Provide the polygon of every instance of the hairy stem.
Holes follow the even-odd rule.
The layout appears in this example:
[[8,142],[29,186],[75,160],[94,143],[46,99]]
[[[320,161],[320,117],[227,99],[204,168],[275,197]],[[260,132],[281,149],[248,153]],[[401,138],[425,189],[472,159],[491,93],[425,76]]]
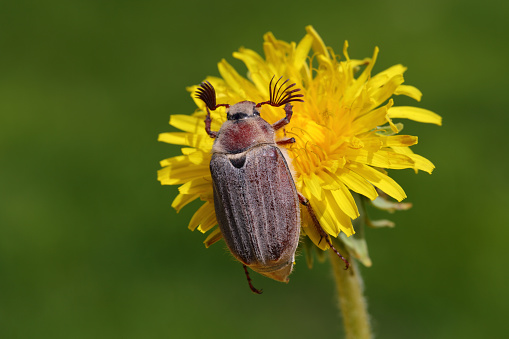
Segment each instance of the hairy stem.
[[[371,330],[369,320],[369,316],[367,312],[367,305],[363,295],[363,284],[357,264],[346,248],[345,246],[339,246],[338,250],[350,261],[351,265],[348,270],[345,270],[345,264],[334,252],[329,250],[330,260],[334,273],[338,296],[338,303],[341,310],[344,323],[344,327],[347,339],[367,339],[372,338]],[[335,245],[339,243],[335,241]]]

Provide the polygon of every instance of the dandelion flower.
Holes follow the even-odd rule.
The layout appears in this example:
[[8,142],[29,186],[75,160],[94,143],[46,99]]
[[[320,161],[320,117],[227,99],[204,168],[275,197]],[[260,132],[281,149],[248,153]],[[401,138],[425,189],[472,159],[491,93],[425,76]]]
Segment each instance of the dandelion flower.
[[[234,104],[241,101],[263,102],[269,98],[269,83],[273,76],[287,78],[299,88],[304,96],[304,102],[294,102],[292,122],[277,132],[279,138],[292,137],[297,141],[286,148],[292,161],[297,190],[310,200],[322,227],[333,238],[342,233],[349,237],[356,232],[351,222],[360,215],[353,193],[375,200],[381,191],[399,202],[407,196],[401,186],[387,174],[390,169],[411,169],[431,173],[435,166],[428,160],[412,152],[409,147],[417,144],[417,136],[401,135],[402,123],[394,123],[392,119],[403,118],[425,123],[441,124],[440,116],[425,109],[407,106],[394,106],[393,95],[404,95],[419,101],[422,94],[417,88],[404,84],[403,72],[407,69],[401,65],[395,65],[375,75],[371,73],[378,55],[377,47],[371,57],[362,60],[350,59],[348,52],[348,42],[344,43],[342,60],[323,41],[312,27],[308,25],[306,34],[299,43],[277,40],[272,33],[264,34],[264,57],[249,49],[242,48],[232,56],[244,62],[248,70],[248,77],[243,77],[224,59],[218,65],[221,78],[211,76],[206,79],[217,90],[217,104]],[[204,202],[191,218],[188,228],[208,234],[204,241],[207,247],[222,238],[215,216],[212,182],[209,166],[213,141],[206,133],[204,121],[206,113],[204,102],[195,97],[196,85],[188,88],[198,108],[193,115],[171,115],[169,124],[182,131],[159,134],[159,141],[183,146],[181,155],[162,160],[157,179],[164,185],[180,185],[179,193],[171,205],[178,211],[198,197]],[[329,247],[314,227],[310,227],[304,214],[301,232],[309,237],[315,245],[323,249]],[[261,117],[271,124],[280,120],[285,112],[280,108],[262,106]],[[212,112],[212,130],[218,131],[226,118],[224,107]]]

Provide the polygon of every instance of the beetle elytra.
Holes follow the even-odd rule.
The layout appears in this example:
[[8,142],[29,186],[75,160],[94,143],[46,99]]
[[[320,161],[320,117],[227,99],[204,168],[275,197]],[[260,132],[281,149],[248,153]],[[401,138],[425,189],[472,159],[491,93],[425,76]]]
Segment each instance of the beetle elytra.
[[[203,82],[197,90],[197,97],[205,103],[207,112],[205,126],[207,134],[214,139],[210,168],[212,178],[216,218],[223,237],[232,255],[243,264],[250,288],[254,293],[262,293],[252,285],[246,266],[261,274],[278,281],[287,282],[292,271],[300,235],[301,219],[299,203],[306,207],[316,228],[322,237],[335,252],[345,263],[347,269],[349,264],[333,246],[327,234],[322,228],[307,198],[297,191],[292,173],[290,159],[283,145],[294,143],[294,138],[275,139],[275,131],[289,124],[293,113],[291,102],[302,101],[299,87],[294,89],[295,83],[284,87],[288,80],[279,84],[281,78],[273,84],[273,78],[269,85],[270,97],[268,101],[258,103],[243,101],[231,106],[227,104],[216,104],[215,88],[208,82]],[[260,117],[260,107],[267,104],[276,107],[284,105],[285,117],[271,125]],[[221,106],[226,107],[227,119],[218,131],[211,131],[211,122],[210,111]]]

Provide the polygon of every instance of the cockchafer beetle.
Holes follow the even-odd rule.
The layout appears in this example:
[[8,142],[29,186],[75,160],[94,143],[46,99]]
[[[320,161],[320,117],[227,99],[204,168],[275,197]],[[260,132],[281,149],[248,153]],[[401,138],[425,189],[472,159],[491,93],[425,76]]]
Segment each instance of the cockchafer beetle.
[[[236,259],[242,263],[251,290],[256,293],[262,293],[252,285],[246,266],[261,274],[278,281],[288,282],[295,258],[295,254],[299,241],[301,222],[299,202],[306,207],[317,230],[335,252],[345,263],[348,269],[349,263],[333,246],[327,234],[322,228],[307,198],[297,191],[291,168],[291,162],[283,145],[294,143],[294,138],[275,139],[275,132],[290,123],[293,112],[291,102],[302,101],[299,87],[292,89],[296,84],[290,84],[283,90],[287,80],[278,85],[282,77],[273,84],[274,76],[269,85],[270,100],[259,103],[243,101],[231,106],[227,104],[216,104],[216,91],[209,82],[202,82],[195,95],[206,104],[207,113],[205,121],[205,131],[214,140],[210,165],[213,187],[216,218],[223,237],[230,251]],[[284,105],[285,117],[271,125],[260,117],[260,107],[267,104],[276,107]],[[226,107],[227,119],[218,131],[211,131],[211,122],[210,111],[222,106]]]

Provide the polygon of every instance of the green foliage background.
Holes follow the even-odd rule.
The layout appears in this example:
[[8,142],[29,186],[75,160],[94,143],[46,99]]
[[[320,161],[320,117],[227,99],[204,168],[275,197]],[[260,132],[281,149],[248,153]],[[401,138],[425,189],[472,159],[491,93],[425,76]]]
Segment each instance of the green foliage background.
[[[266,291],[261,297],[250,293],[241,266],[233,261],[222,243],[206,250],[201,243],[205,236],[188,231],[186,225],[195,207],[187,207],[178,215],[170,206],[177,187],[161,187],[155,178],[159,160],[177,154],[178,148],[156,142],[158,133],[172,130],[167,124],[170,114],[190,114],[196,109],[184,87],[201,82],[206,75],[218,75],[216,64],[223,57],[242,70],[242,65],[230,55],[242,45],[262,52],[262,35],[269,30],[285,41],[299,41],[305,34],[304,26],[312,23],[327,44],[340,53],[344,40],[349,40],[351,58],[370,57],[375,46],[381,49],[375,72],[399,62],[409,67],[405,81],[424,92],[422,103],[414,103],[443,115],[444,127],[405,122],[405,133],[420,136],[416,151],[432,160],[437,168],[433,174],[394,171],[390,172],[405,189],[414,209],[388,216],[397,223],[396,229],[368,230],[367,236],[374,267],[362,269],[375,332],[378,338],[496,338],[509,331],[507,315],[509,274],[507,269],[508,207],[507,104],[508,76],[508,4],[500,1],[316,1],[312,2],[166,1],[18,1],[1,2],[0,7],[0,338],[16,338],[335,338],[341,335],[331,272],[327,263],[318,263],[309,271],[301,254],[288,286],[253,274],[254,285]],[[396,104],[414,104],[398,96]]]

